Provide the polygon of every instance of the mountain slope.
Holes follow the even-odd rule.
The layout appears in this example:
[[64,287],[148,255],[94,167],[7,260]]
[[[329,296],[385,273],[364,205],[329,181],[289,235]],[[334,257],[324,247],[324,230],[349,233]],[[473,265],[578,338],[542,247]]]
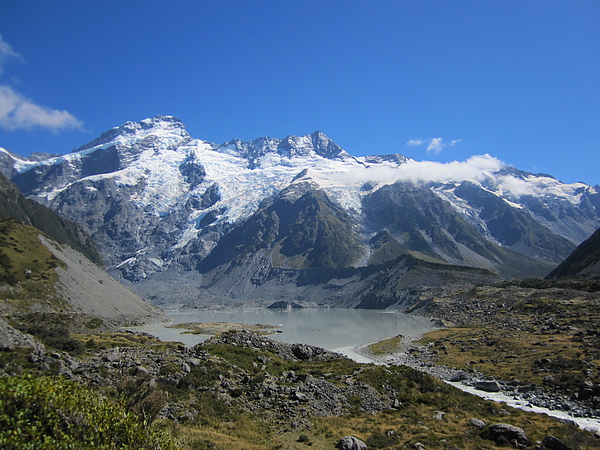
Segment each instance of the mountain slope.
[[58,241],[69,245],[82,253],[94,263],[101,265],[102,260],[94,243],[80,225],[60,217],[53,211],[34,201],[25,198],[21,192],[0,172],[0,219],[15,219],[25,224],[30,225],[42,231]]
[[[515,276],[527,272],[532,275],[542,275],[550,265],[515,252],[494,242],[482,238],[475,226],[468,222],[447,202],[443,200],[431,190],[419,188],[410,183],[398,183],[384,186],[363,198],[363,212],[370,227],[378,232],[385,230],[397,238],[407,253],[424,256],[436,262],[489,268],[505,276]],[[565,242],[567,248],[573,247]],[[556,237],[557,241],[566,241]]]
[[[201,296],[242,301],[259,298],[288,297],[308,299],[313,288],[319,291],[318,302],[344,302],[334,295],[328,299],[323,287],[338,293],[359,281],[366,282],[365,274],[408,254],[431,262],[488,269],[509,277],[539,276],[546,273],[600,226],[600,188],[578,183],[568,185],[542,174],[531,174],[506,166],[488,154],[452,164],[417,162],[400,155],[351,156],[321,132],[281,139],[260,138],[247,142],[235,140],[220,145],[192,138],[181,122],[172,117],[159,116],[136,123],[131,121],[106,133],[70,154],[36,160],[18,158],[0,150],[1,169],[29,196],[83,226],[95,240],[111,273],[133,288],[162,302],[172,297],[165,283],[192,304]],[[302,186],[302,195],[285,200]]]
[[1,309],[4,315],[24,315],[37,313],[54,314],[69,316],[73,322],[84,321],[96,318],[108,324],[119,324],[162,320],[164,316],[162,312],[114,280],[103,270],[80,253],[65,244],[60,244],[33,227],[22,224],[13,219],[0,221],[0,292],[2,292]]
[[545,278],[549,279],[557,279],[567,277],[594,275],[600,275],[600,228],[589,238],[577,247],[569,257],[568,257]]

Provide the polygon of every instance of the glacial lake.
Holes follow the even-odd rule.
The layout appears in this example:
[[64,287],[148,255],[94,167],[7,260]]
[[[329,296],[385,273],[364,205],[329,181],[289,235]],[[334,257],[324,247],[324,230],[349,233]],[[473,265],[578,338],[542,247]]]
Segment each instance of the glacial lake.
[[[251,308],[226,311],[194,310],[188,311],[165,311],[172,320],[171,324],[156,324],[130,328],[137,331],[144,331],[163,340],[181,342],[190,347],[210,337],[206,335],[180,334],[185,330],[166,327],[172,324],[195,322],[202,323],[219,322],[272,325],[279,326],[282,332],[269,335],[272,339],[288,343],[303,343],[322,347],[345,355],[359,362],[373,362],[352,350],[357,346],[377,341],[400,334],[405,336],[418,335],[434,330],[428,318],[412,316],[386,310],[318,309],[294,309],[290,310]],[[458,383],[449,383],[460,389],[490,400],[506,403],[511,406],[574,421],[581,427],[600,430],[600,420],[574,417],[563,411],[556,411],[531,406],[528,401],[517,399],[498,393],[486,393]]]
[[413,316],[386,310],[363,310],[330,308],[282,309],[249,308],[224,311],[199,310],[177,311],[165,311],[172,320],[172,324],[155,324],[134,328],[165,340],[181,342],[190,347],[208,338],[206,335],[182,334],[185,330],[166,327],[173,324],[196,322],[201,323],[220,322],[269,325],[278,326],[281,332],[268,335],[272,339],[288,343],[303,343],[317,346],[345,354],[356,359],[362,359],[351,350],[356,346],[377,341],[399,335],[418,335],[434,330],[428,318]]

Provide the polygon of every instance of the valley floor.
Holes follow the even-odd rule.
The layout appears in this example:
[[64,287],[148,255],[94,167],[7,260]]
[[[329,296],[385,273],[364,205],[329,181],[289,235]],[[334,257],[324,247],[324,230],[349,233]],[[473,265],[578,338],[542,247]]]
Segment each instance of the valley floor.
[[[503,398],[527,406],[551,409],[559,416],[568,416],[587,426],[599,428],[597,420],[600,416],[600,329],[600,295],[596,289],[594,280],[573,280],[560,282],[533,281],[481,287],[433,302],[427,312],[455,325],[426,334],[419,340],[395,338],[362,348],[363,353],[381,362],[396,364],[405,364],[448,381],[460,382],[463,387],[489,396],[504,394]],[[593,418],[597,421],[587,421],[580,418]]]
[[[77,384],[83,397],[108,403],[110,417],[125,417],[132,437],[155,432],[149,439],[169,441],[167,448],[202,449],[332,449],[344,435],[353,435],[367,443],[369,448],[472,449],[512,447],[589,449],[598,448],[598,433],[578,428],[575,424],[478,398],[435,378],[459,379],[481,389],[521,395],[533,404],[543,400],[553,409],[567,409],[585,416],[597,416],[600,397],[598,385],[600,302],[597,293],[556,287],[546,288],[513,285],[484,286],[432,303],[429,314],[458,324],[414,339],[394,338],[369,346],[370,355],[392,365],[361,364],[323,349],[303,344],[285,344],[246,330],[225,331],[192,348],[157,340],[146,334],[106,330],[91,321],[77,331],[63,328],[73,318],[35,314],[35,323],[6,320],[34,335],[46,344],[0,350],[0,435],[0,448],[22,448],[23,439],[48,439],[39,430],[56,428],[53,433],[74,433],[85,415],[77,403],[65,403],[55,418],[52,405],[62,404],[61,389],[47,389],[47,385]],[[27,405],[25,423],[11,405]],[[41,394],[34,394],[44,388],[48,409],[40,413]],[[13,396],[25,391],[34,393],[23,399]],[[23,384],[17,392],[10,380]],[[30,434],[13,434],[18,428]],[[101,437],[90,433],[90,440]],[[133,445],[122,448],[145,448]]]

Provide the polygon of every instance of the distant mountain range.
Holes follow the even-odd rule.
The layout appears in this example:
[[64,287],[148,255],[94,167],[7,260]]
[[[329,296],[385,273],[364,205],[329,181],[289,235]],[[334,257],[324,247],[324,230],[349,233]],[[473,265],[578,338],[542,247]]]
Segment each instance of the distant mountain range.
[[199,305],[214,302],[237,304],[265,304],[283,299],[314,305],[365,307],[400,307],[438,286],[514,277],[545,276],[600,226],[600,188],[581,183],[565,184],[545,174],[531,174],[505,165],[488,154],[449,164],[415,161],[398,154],[354,158],[321,132],[281,139],[259,138],[249,142],[236,140],[220,145],[192,138],[178,119],[158,116],[138,122],[127,122],[69,154],[58,156],[38,154],[26,159],[0,149],[0,170],[28,196],[85,228],[97,244],[109,271],[143,296],[159,303]]

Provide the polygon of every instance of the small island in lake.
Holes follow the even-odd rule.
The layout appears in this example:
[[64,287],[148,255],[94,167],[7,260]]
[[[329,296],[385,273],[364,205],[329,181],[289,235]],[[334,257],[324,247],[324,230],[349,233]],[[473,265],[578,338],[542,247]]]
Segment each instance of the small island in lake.
[[277,333],[282,333],[281,326],[261,324],[248,324],[240,323],[218,322],[203,323],[192,322],[188,323],[182,323],[169,326],[168,328],[185,329],[186,331],[181,334],[217,335],[229,331],[250,331],[258,334],[265,335]]

